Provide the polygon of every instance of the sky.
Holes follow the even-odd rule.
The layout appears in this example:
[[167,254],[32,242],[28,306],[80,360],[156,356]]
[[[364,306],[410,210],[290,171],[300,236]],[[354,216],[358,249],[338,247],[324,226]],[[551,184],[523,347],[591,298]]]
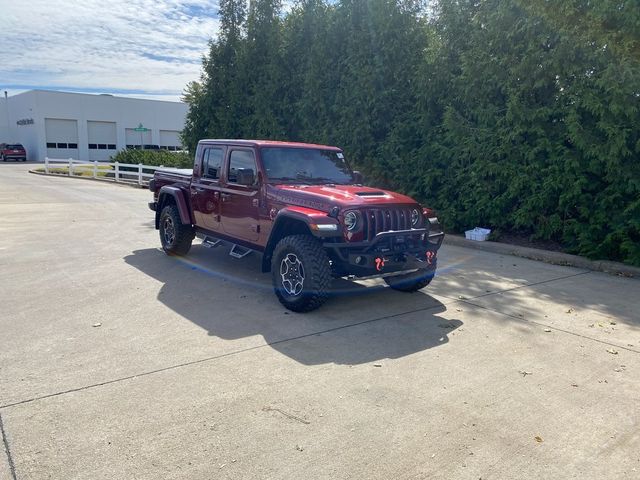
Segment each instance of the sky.
[[207,52],[209,39],[216,37],[219,26],[217,16],[218,2],[209,0],[0,0],[1,23],[0,30],[0,92],[6,90],[11,95],[32,89],[43,89],[93,93],[109,93],[122,96],[178,101],[187,83],[199,79],[202,55]]

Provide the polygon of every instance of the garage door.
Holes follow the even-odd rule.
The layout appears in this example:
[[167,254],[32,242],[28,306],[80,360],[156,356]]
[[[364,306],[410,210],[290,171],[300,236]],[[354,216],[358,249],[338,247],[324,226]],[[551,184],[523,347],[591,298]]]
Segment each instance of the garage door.
[[89,160],[108,161],[116,152],[116,122],[87,121]]
[[180,135],[180,131],[166,130],[159,130],[160,142],[160,148],[173,151],[182,149],[181,144]]
[[140,145],[147,145],[151,144],[151,131],[142,132],[138,132],[131,128],[126,128],[125,131],[126,144],[127,148],[140,148]]
[[78,129],[76,120],[45,118],[46,154],[49,158],[71,158],[78,159]]

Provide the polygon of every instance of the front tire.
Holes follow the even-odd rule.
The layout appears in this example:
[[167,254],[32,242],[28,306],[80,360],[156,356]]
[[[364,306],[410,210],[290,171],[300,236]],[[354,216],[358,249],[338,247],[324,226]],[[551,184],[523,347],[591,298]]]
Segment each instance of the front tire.
[[192,241],[195,236],[195,231],[191,225],[182,224],[178,210],[175,205],[171,204],[164,207],[160,216],[159,228],[160,238],[163,250],[169,255],[186,255],[190,249]]
[[435,271],[418,270],[418,271],[396,276],[384,277],[385,283],[390,287],[395,290],[406,292],[415,292],[429,285],[435,275]]
[[279,241],[275,248],[271,263],[272,279],[275,293],[281,303],[288,309],[295,312],[308,312],[319,308],[327,299],[331,283],[331,269],[328,256],[320,243],[313,237],[306,235],[294,235],[285,237]]

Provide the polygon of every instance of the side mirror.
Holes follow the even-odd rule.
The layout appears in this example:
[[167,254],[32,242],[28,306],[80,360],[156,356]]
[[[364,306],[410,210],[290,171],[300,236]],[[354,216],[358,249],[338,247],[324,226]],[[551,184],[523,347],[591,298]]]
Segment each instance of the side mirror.
[[353,171],[353,180],[355,184],[363,184],[364,182],[364,177],[360,171]]
[[237,183],[246,186],[250,186],[254,185],[255,181],[255,175],[253,169],[237,169]]

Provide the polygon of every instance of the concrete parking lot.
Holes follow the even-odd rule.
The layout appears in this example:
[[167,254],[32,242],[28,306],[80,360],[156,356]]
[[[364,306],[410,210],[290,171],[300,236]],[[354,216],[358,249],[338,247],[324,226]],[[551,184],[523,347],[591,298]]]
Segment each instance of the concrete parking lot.
[[638,479],[640,471],[640,281],[451,246],[441,249],[439,274],[429,288],[413,295],[394,292],[376,282],[335,282],[336,295],[319,311],[302,315],[284,311],[271,291],[269,275],[261,274],[257,253],[239,260],[228,256],[228,248],[206,249],[196,243],[186,259],[169,258],[161,252],[145,190],[84,180],[38,176],[27,173],[28,165],[0,164],[0,424],[1,428],[0,479],[514,479],[529,478]]

